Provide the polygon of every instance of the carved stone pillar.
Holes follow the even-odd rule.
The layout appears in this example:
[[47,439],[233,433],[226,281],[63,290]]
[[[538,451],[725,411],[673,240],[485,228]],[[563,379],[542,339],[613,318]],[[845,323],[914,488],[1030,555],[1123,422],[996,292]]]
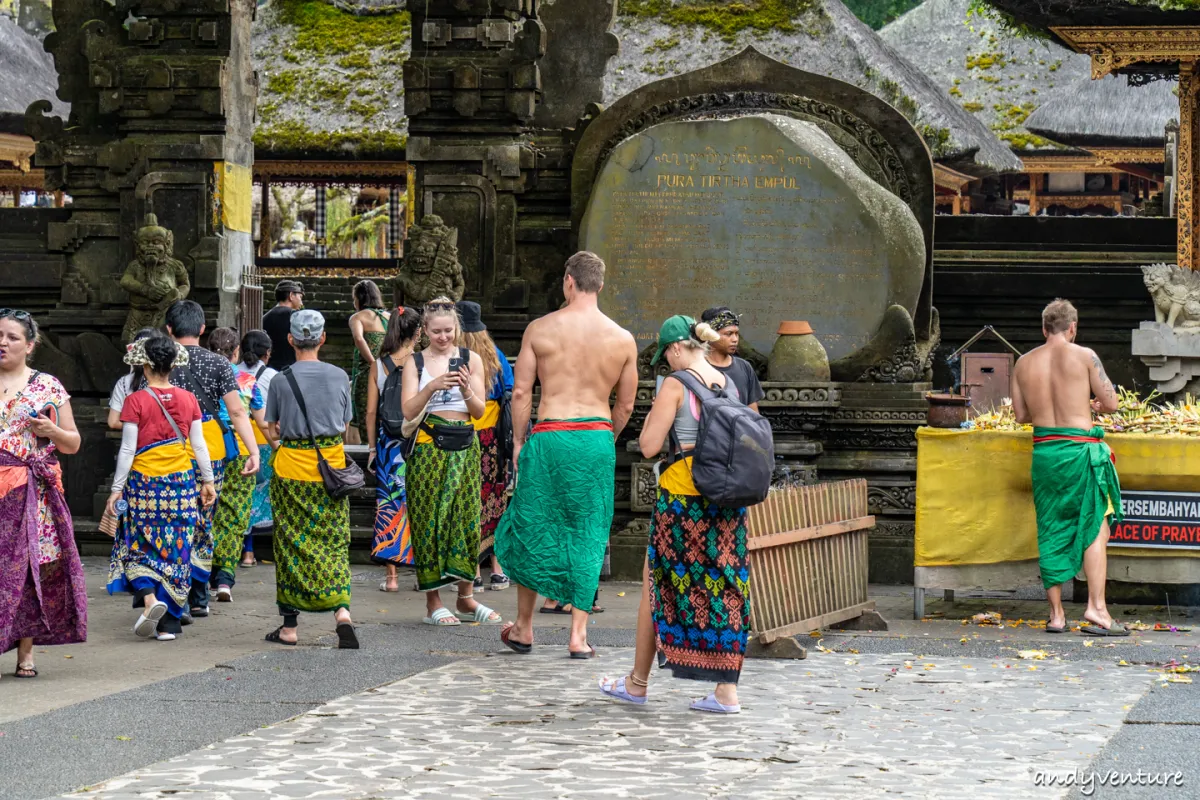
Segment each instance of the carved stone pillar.
[[[51,314],[47,324],[62,336],[89,331],[111,336],[119,332],[128,298],[117,282],[133,255],[132,233],[150,212],[174,234],[174,256],[187,265],[197,298],[220,324],[236,325],[241,271],[253,262],[251,194],[252,131],[257,85],[250,63],[250,28],[255,8],[254,0],[206,0],[181,4],[173,0],[128,0],[114,5],[102,0],[81,0],[53,5],[55,28],[44,44],[53,55],[59,74],[59,95],[73,104],[68,124],[45,113],[55,110],[47,100],[33,104],[27,113],[26,128],[39,143],[35,160],[46,172],[46,189],[66,192],[75,199],[68,219],[48,225],[47,248],[66,255],[59,310]],[[111,389],[110,381],[94,376],[97,390]],[[81,353],[85,368],[94,362]]]

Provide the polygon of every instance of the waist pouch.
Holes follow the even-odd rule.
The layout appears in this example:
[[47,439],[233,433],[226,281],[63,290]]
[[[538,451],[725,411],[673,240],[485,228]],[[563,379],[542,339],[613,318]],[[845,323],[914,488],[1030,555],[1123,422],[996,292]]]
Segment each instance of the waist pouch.
[[472,425],[447,425],[435,424],[431,425],[423,423],[421,427],[424,432],[428,434],[437,448],[447,452],[454,452],[466,450],[472,446],[476,433]]

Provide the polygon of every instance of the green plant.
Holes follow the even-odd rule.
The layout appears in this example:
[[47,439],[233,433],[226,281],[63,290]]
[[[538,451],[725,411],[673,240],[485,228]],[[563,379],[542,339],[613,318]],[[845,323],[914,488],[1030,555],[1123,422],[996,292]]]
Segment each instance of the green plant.
[[796,23],[801,16],[815,11],[824,16],[824,11],[815,0],[742,0],[725,4],[719,0],[689,0],[685,2],[673,2],[669,0],[620,0],[618,8],[620,14],[637,19],[656,19],[672,27],[700,27],[715,33],[727,41],[734,41],[739,34],[749,30],[763,35],[771,31],[797,32]]

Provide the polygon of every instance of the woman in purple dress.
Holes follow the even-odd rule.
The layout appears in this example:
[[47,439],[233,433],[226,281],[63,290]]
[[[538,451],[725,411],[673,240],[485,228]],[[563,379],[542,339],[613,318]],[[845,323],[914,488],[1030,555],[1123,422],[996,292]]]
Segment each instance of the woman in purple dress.
[[0,653],[18,648],[16,678],[32,678],[37,676],[32,647],[83,642],[86,638],[86,587],[74,539],[71,516],[63,496],[62,475],[55,453],[73,454],[80,448],[80,436],[75,426],[68,395],[58,379],[27,366],[38,341],[36,321],[26,311],[0,308]]

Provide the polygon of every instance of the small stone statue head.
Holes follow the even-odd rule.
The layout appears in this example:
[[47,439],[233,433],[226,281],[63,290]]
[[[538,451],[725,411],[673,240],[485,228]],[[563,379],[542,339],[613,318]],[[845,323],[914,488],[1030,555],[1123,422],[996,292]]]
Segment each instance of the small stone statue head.
[[149,268],[154,268],[164,263],[170,258],[173,247],[173,236],[169,230],[159,226],[156,216],[152,213],[146,215],[143,226],[139,228],[135,236],[136,258]]

